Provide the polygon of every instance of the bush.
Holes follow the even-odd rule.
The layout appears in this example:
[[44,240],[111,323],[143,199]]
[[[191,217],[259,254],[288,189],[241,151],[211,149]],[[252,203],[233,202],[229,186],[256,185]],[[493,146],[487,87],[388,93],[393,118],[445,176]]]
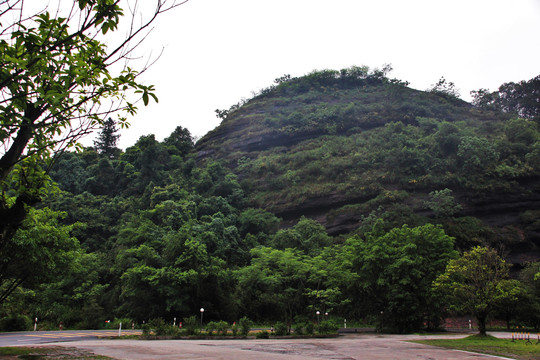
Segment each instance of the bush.
[[312,335],[314,332],[314,326],[313,322],[309,321],[305,321],[307,322],[300,322],[295,325],[294,330],[295,335]]
[[226,321],[220,321],[215,324],[215,329],[217,330],[217,334],[219,335],[226,336],[228,331],[229,325]]
[[183,322],[183,330],[187,336],[199,334],[198,333],[200,332],[199,328],[199,324],[198,320],[196,316],[190,316],[192,317],[185,318]]
[[[104,319],[109,316],[104,310],[102,306],[100,306],[94,298],[79,309],[70,309],[67,304],[54,306],[52,313],[57,315],[52,317],[55,318],[53,330],[58,330],[59,326],[59,321],[63,321],[64,327],[67,327],[77,329],[97,329],[110,324],[104,323]],[[39,325],[41,329],[41,321]]]
[[155,333],[157,336],[170,335],[169,332],[170,325],[166,324],[164,320],[160,318],[156,319],[154,319],[150,321],[149,320],[149,325],[154,329]]
[[244,317],[239,320],[240,332],[242,336],[246,336],[248,335],[252,325],[253,325],[252,321],[247,318],[248,317]]
[[206,325],[206,335],[211,336],[214,334],[214,330],[216,327],[216,323],[212,321],[211,321],[207,324]]
[[305,330],[306,334],[311,335],[314,333],[314,326],[313,322],[309,321],[305,324]]
[[120,325],[120,322],[122,325],[122,329],[131,329],[132,323],[134,322],[130,319],[126,318],[121,318],[119,319],[114,319],[108,326],[109,328],[114,329],[118,329]]
[[[55,322],[49,320],[45,320],[43,321],[39,321],[38,324],[38,330],[43,331],[53,331],[58,330],[59,327],[58,326]],[[33,328],[33,323],[32,325],[32,330]],[[0,330],[1,331],[2,331],[1,327]]]
[[319,327],[318,332],[321,334],[329,334],[336,333],[339,328],[338,324],[334,322],[329,320],[324,320],[326,321],[321,321]]
[[142,330],[142,335],[145,336],[149,336],[151,333],[151,328],[150,324],[146,323],[144,323],[141,328]]
[[210,336],[214,335],[214,331],[215,331],[216,335],[221,335],[223,336],[227,335],[228,328],[229,326],[227,322],[223,321],[217,321],[219,322],[212,321],[207,324],[206,329],[207,335]]
[[151,320],[147,323],[143,325],[142,330],[144,336],[148,336],[153,334],[157,336],[171,336],[178,335],[179,331],[176,327],[166,323],[163,319],[159,318]]
[[22,315],[11,315],[11,316],[4,318],[0,320],[0,330],[5,331],[25,331],[30,329],[32,323],[29,317]]
[[294,327],[294,334],[297,335],[304,335],[305,333],[305,328],[306,324],[304,323],[297,323]]
[[239,328],[239,327],[235,322],[231,328],[232,334],[233,336],[237,336]]
[[277,322],[275,325],[275,333],[277,336],[281,336],[288,335],[289,333],[287,324],[286,324],[282,322]]
[[259,339],[269,339],[269,332],[264,330],[256,334],[256,338]]

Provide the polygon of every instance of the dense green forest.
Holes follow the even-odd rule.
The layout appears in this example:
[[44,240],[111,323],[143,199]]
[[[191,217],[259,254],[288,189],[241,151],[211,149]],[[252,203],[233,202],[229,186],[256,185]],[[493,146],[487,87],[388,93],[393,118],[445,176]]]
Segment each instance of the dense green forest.
[[[299,78],[283,77],[248,101],[217,112],[223,123],[196,143],[187,129],[179,127],[161,142],[148,134],[123,151],[115,147],[118,137],[115,121],[105,121],[94,147],[61,154],[49,173],[57,186],[31,211],[9,245],[0,248],[2,261],[1,308],[3,328],[29,327],[30,318],[39,317],[41,326],[54,328],[61,322],[68,327],[92,328],[104,326],[105,320],[122,319],[140,324],[151,319],[185,319],[205,308],[204,319],[234,322],[245,316],[262,324],[280,321],[290,324],[314,321],[316,310],[332,319],[368,323],[399,332],[438,327],[446,316],[463,313],[474,314],[481,322],[491,317],[539,327],[540,294],[538,245],[540,241],[540,142],[538,105],[529,98],[537,95],[539,78],[505,85],[493,93],[479,89],[472,105],[457,98],[452,84],[442,79],[434,88],[424,92],[408,88],[406,82],[386,77],[389,68],[371,71],[363,66],[336,71],[318,71]],[[499,277],[486,275],[485,287],[471,288],[467,278],[479,259],[487,260]],[[503,258],[516,265],[511,270]]]

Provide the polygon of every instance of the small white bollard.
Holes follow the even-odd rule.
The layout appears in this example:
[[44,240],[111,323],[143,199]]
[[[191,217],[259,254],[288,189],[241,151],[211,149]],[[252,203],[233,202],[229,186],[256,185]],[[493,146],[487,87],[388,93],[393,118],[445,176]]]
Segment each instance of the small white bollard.
[[119,328],[118,336],[121,336],[122,327],[122,323],[120,321]]
[[37,331],[37,325],[38,319],[36,316],[34,326],[34,331]]
[[347,326],[347,322],[345,318],[344,320],[344,327],[346,330]]

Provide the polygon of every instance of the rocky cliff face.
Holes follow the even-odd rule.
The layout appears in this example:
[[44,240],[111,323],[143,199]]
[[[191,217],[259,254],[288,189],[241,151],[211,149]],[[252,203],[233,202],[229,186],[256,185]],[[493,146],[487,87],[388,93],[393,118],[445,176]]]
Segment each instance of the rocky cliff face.
[[[221,125],[197,142],[198,161],[223,160],[239,177],[249,198],[249,206],[267,209],[283,219],[283,226],[293,225],[302,215],[316,219],[324,225],[330,234],[337,235],[358,231],[375,217],[382,217],[395,226],[433,221],[442,223],[464,245],[484,242],[507,247],[513,260],[520,261],[537,256],[537,248],[540,244],[540,162],[540,146],[536,143],[520,143],[508,135],[508,122],[512,115],[476,109],[469,104],[450,96],[423,92],[407,88],[401,83],[382,78],[370,82],[365,79],[345,83],[337,76],[323,81],[313,80],[303,87],[305,79],[292,79],[251,100],[228,115]],[[445,219],[427,204],[434,191],[451,188],[454,200],[462,209]],[[478,220],[473,230],[466,224],[469,218]]]

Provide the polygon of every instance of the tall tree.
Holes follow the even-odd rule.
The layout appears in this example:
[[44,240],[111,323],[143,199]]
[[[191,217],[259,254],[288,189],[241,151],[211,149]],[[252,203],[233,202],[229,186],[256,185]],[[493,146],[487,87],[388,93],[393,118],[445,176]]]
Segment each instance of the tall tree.
[[342,257],[344,263],[348,261],[346,257],[352,259],[351,268],[357,275],[357,281],[351,286],[360,288],[370,306],[369,312],[373,315],[383,314],[384,318],[384,325],[399,332],[404,332],[421,329],[424,323],[435,327],[440,313],[439,299],[431,288],[433,280],[444,271],[449,260],[457,255],[453,248],[454,242],[452,238],[445,234],[442,228],[431,224],[413,228],[404,225],[400,228],[395,228],[385,234],[382,230],[383,222],[376,222],[372,232],[366,235],[366,239],[352,238],[347,240]]
[[486,89],[482,89],[471,91],[474,105],[483,108],[494,108],[509,112],[515,113],[522,117],[540,122],[540,103],[538,100],[540,97],[540,75],[539,75],[527,81],[524,80],[517,83],[511,82],[502,84],[497,91],[491,92]]
[[101,154],[106,156],[111,159],[117,157],[120,151],[117,147],[117,143],[120,135],[116,134],[118,130],[116,124],[112,118],[108,118],[104,123],[102,128],[96,140],[94,140],[94,146],[97,152]]
[[178,126],[168,137],[164,139],[164,143],[170,153],[175,155],[184,156],[188,154],[192,150],[194,146],[194,140],[191,134],[188,129]]
[[517,83],[512,82],[501,85],[497,93],[497,102],[501,109],[508,112],[516,112],[519,116],[540,121],[540,105],[538,100],[540,97],[540,75],[539,75],[527,81],[521,81]]
[[445,272],[438,277],[434,283],[434,287],[444,294],[451,308],[459,312],[466,312],[475,316],[478,322],[479,331],[481,335],[486,335],[486,319],[495,310],[497,305],[502,303],[504,298],[512,295],[500,285],[508,278],[509,265],[499,256],[495,250],[477,246],[459,258],[450,261]]
[[250,265],[242,268],[236,272],[238,284],[238,294],[241,313],[253,318],[259,317],[285,321],[290,324],[294,316],[304,314],[308,305],[308,294],[312,293],[308,287],[308,283],[313,269],[307,256],[303,255],[297,250],[291,248],[280,250],[264,247],[251,249],[253,258]]
[[[148,1],[143,12],[137,0],[74,0],[67,8],[63,2],[58,2],[57,8],[49,9],[50,3],[41,11],[31,12],[24,0],[0,0],[0,20],[2,27],[0,34],[0,180],[1,187],[0,208],[0,246],[13,237],[24,218],[28,207],[39,201],[43,196],[43,188],[47,183],[46,173],[55,155],[66,148],[75,144],[78,139],[104,124],[104,120],[110,113],[118,113],[120,126],[128,126],[124,114],[134,114],[137,109],[133,100],[140,99],[146,105],[151,97],[156,99],[153,86],[144,85],[137,78],[145,68],[138,72],[127,65],[137,46],[147,36],[150,26],[160,14],[186,2],[178,0],[154,0],[153,11],[148,11]],[[108,37],[107,44],[100,40],[104,35],[117,30],[124,13],[122,6],[130,11],[126,37]]]

